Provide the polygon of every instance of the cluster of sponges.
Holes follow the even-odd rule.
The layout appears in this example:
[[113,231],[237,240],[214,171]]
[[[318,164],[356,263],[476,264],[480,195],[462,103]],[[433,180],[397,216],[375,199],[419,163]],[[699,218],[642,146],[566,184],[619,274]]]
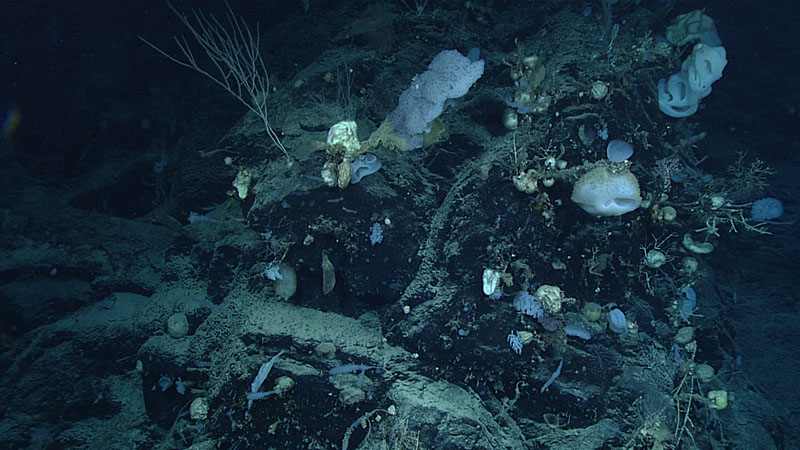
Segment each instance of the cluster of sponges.
[[674,45],[682,45],[697,40],[701,41],[694,48],[692,54],[682,63],[681,71],[671,76],[667,79],[661,79],[658,84],[658,104],[661,111],[672,117],[684,117],[694,114],[697,110],[700,101],[711,93],[711,85],[722,77],[723,70],[727,63],[726,52],[718,36],[712,19],[698,10],[677,17],[671,26],[667,28],[667,37]]

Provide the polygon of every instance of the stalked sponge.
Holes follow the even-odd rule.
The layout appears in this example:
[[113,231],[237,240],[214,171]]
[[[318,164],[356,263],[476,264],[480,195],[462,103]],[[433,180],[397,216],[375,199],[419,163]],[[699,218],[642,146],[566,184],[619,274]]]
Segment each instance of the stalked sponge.
[[597,216],[618,216],[637,209],[641,203],[641,197],[638,182],[634,175],[627,169],[613,171],[606,167],[597,167],[584,175],[574,184],[571,200],[580,206],[584,211]]

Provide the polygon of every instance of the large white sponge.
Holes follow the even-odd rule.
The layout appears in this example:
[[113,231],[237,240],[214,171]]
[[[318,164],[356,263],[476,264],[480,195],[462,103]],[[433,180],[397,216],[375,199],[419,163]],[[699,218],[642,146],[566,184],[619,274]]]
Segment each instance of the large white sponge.
[[597,167],[584,175],[574,184],[571,199],[575,203],[586,212],[598,216],[618,216],[637,209],[642,202],[638,182],[634,175],[629,170],[612,171],[605,167]]

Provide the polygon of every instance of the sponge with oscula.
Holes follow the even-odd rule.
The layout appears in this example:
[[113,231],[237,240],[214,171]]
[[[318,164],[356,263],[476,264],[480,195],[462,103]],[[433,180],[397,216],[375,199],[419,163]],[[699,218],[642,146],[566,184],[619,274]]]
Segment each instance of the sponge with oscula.
[[681,72],[674,74],[667,79],[661,79],[658,84],[658,103],[660,110],[669,116],[677,118],[689,116],[696,112],[700,101],[711,93],[711,85],[722,77],[723,70],[727,63],[725,47],[700,43],[696,45],[691,55],[682,63]]

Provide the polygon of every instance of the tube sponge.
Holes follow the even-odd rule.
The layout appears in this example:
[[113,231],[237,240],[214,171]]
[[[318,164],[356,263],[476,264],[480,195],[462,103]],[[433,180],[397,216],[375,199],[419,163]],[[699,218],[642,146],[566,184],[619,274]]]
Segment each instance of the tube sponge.
[[667,79],[661,79],[658,84],[658,101],[659,109],[670,117],[680,118],[694,114],[697,110],[700,101],[711,93],[711,84],[722,77],[723,70],[727,63],[725,47],[717,47],[701,43],[696,45],[691,55],[682,63],[681,71],[671,76]]

